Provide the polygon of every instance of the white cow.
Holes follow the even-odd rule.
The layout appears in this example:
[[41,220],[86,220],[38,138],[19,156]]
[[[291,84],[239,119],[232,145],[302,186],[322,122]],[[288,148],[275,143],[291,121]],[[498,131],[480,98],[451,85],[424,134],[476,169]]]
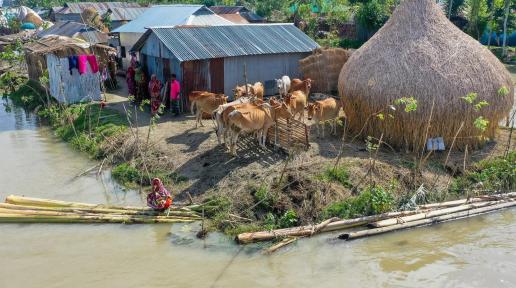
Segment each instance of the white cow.
[[285,75],[280,79],[276,79],[277,88],[278,88],[280,96],[283,97],[285,97],[288,93],[290,89],[291,85],[291,81],[289,77],[290,76]]

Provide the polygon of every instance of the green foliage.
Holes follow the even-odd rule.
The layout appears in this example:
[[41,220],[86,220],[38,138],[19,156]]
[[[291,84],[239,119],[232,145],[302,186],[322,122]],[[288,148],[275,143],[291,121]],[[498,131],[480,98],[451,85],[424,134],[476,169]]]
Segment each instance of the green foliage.
[[359,23],[370,31],[374,31],[382,27],[383,25],[388,19],[390,15],[389,7],[384,2],[377,0],[371,0],[369,1],[365,1],[360,5],[356,14],[356,18]]
[[271,209],[273,206],[276,199],[275,198],[273,194],[271,193],[266,185],[262,185],[258,188],[257,188],[254,194],[254,197],[256,201],[256,203],[258,203],[256,207],[261,208],[267,211]]
[[277,222],[276,217],[272,212],[271,214],[270,212],[266,214],[264,219],[263,222],[264,228],[267,230],[272,230],[277,228]]
[[465,96],[461,97],[461,99],[462,99],[469,104],[473,104],[476,99],[477,99],[478,95],[477,93],[476,93],[473,92],[469,93]]
[[467,27],[466,26],[467,33],[476,39],[479,39],[486,28],[488,23],[488,19],[489,15],[487,9],[487,0],[466,0],[466,14],[469,21]]
[[230,211],[232,204],[231,200],[224,196],[218,195],[214,195],[206,198],[203,202],[200,207],[196,208],[195,211],[200,213],[204,208],[204,213],[206,217],[212,217],[216,215],[220,215],[222,217]]
[[487,101],[483,100],[481,101],[480,101],[474,105],[474,108],[477,112],[481,110],[481,108],[482,108],[489,105],[489,103]]
[[391,211],[394,206],[394,199],[392,195],[392,190],[394,190],[394,185],[388,189],[381,187],[383,186],[368,186],[359,196],[347,198],[348,199],[331,204],[323,210],[322,217],[326,219],[333,217],[348,218],[352,218],[383,213]]
[[353,186],[349,178],[349,173],[348,169],[344,166],[339,166],[337,167],[330,167],[324,170],[324,172],[316,177],[319,180],[327,182],[335,182],[339,183],[345,187],[348,188],[352,188]]
[[281,228],[287,228],[292,227],[297,225],[298,221],[297,215],[295,211],[291,209],[289,209],[282,215],[278,221],[278,226]]
[[394,104],[399,106],[403,105],[404,107],[404,111],[408,113],[417,110],[418,101],[413,97],[401,97],[403,98],[396,99],[394,102]]
[[451,9],[451,16],[458,16],[459,13],[462,9],[464,5],[465,1],[466,0],[445,0],[444,3],[445,4],[444,9],[445,14],[448,18],[450,10],[450,2],[452,2],[451,5],[452,5]]
[[449,188],[449,192],[458,195],[462,195],[471,188],[477,188],[485,190],[498,191],[514,191],[516,188],[516,151],[512,151],[505,157],[498,157],[491,159],[482,161],[475,165],[474,169],[461,177],[454,179]]
[[475,127],[483,132],[486,130],[490,122],[482,116],[478,116],[474,121],[474,123],[473,123]]
[[365,141],[366,145],[367,152],[368,151],[370,153],[377,150],[379,147],[379,143],[375,143],[373,137],[369,136],[368,135]]
[[497,91],[497,92],[499,96],[503,97],[504,96],[508,95],[510,91],[507,87],[503,86]]
[[364,42],[359,40],[349,39],[343,38],[345,39],[341,39],[339,43],[339,47],[347,49],[357,49],[361,47],[364,43]]
[[125,185],[139,182],[140,178],[140,173],[136,167],[132,166],[128,163],[122,163],[122,164],[115,166],[112,170],[112,177],[119,182]]

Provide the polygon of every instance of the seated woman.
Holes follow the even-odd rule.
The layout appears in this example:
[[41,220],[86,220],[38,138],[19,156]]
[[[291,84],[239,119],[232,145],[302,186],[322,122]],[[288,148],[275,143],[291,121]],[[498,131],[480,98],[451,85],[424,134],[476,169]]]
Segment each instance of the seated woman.
[[171,194],[167,190],[164,186],[162,182],[159,178],[154,178],[152,181],[152,191],[147,196],[147,204],[149,207],[159,211],[163,211],[167,209],[171,206],[172,202]]

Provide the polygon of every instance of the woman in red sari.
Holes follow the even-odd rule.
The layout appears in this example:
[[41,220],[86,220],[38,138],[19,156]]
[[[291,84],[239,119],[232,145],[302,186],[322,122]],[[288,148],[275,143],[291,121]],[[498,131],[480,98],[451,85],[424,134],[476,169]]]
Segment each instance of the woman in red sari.
[[135,70],[133,66],[129,66],[126,73],[126,79],[128,90],[128,94],[132,96],[134,96],[136,95],[135,76]]
[[153,178],[152,181],[152,191],[147,196],[147,202],[148,206],[158,211],[163,211],[169,208],[172,203],[172,199],[171,195],[167,189],[165,188],[163,184],[159,178]]
[[155,74],[152,74],[151,79],[149,83],[149,91],[151,99],[151,114],[154,115],[158,112],[161,105],[161,91],[162,85],[161,81],[157,79]]

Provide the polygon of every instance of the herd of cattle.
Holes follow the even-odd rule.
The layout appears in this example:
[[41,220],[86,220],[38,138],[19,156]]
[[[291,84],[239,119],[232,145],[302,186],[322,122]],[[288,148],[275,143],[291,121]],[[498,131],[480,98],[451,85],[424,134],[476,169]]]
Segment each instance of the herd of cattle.
[[226,95],[213,93],[206,91],[193,91],[188,95],[192,113],[196,110],[196,128],[202,124],[202,117],[204,113],[209,113],[215,121],[219,145],[223,142],[232,155],[236,155],[236,146],[239,136],[244,133],[254,133],[260,145],[265,147],[268,130],[281,118],[290,119],[297,117],[299,121],[304,121],[304,110],[308,111],[308,121],[313,119],[317,126],[318,135],[322,126],[322,137],[324,137],[324,125],[325,121],[331,121],[331,133],[336,134],[336,123],[342,104],[331,97],[320,101],[308,102],[312,81],[311,79],[290,79],[287,75],[276,81],[279,92],[279,97],[270,97],[268,101],[264,101],[264,87],[262,83],[258,82],[253,85],[249,84],[235,87],[233,101],[229,103]]

